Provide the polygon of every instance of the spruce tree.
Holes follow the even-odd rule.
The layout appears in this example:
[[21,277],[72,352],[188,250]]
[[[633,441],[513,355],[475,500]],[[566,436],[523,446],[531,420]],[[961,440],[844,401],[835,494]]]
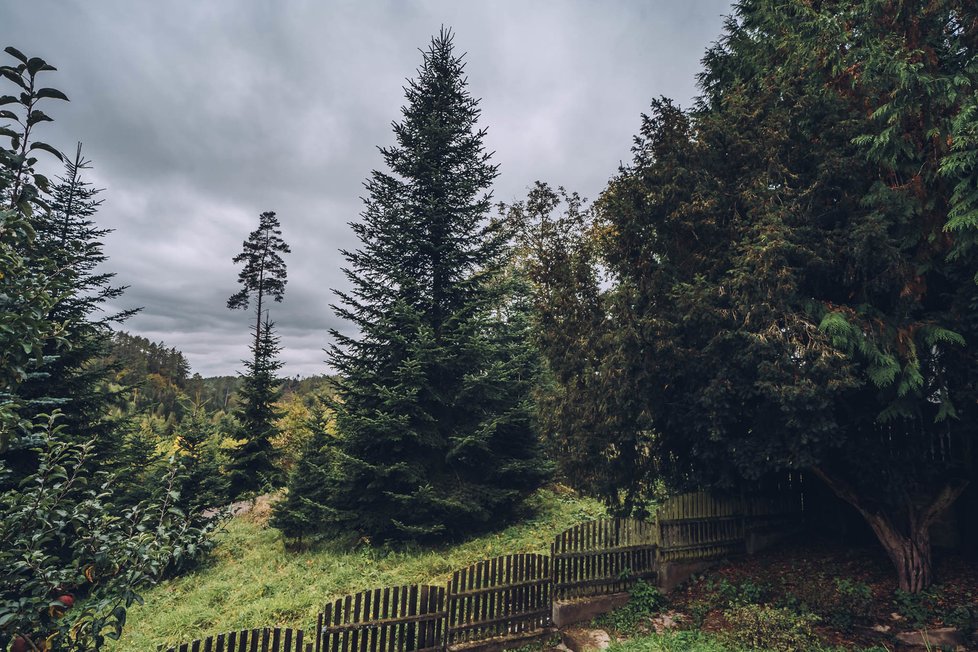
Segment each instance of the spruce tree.
[[229,470],[231,481],[231,496],[257,491],[281,484],[281,474],[274,462],[274,450],[270,440],[276,435],[275,421],[279,415],[274,403],[280,398],[279,380],[276,375],[282,364],[277,357],[280,347],[267,311],[263,313],[265,301],[270,298],[277,302],[282,302],[287,278],[286,267],[281,255],[291,250],[281,237],[280,224],[274,212],[262,212],[259,225],[243,244],[243,251],[232,260],[236,263],[245,263],[239,274],[240,290],[229,298],[227,304],[229,309],[247,309],[253,300],[256,310],[256,319],[253,329],[252,358],[244,362],[246,369],[240,394],[241,403],[237,415],[240,426],[239,438],[241,445],[233,452]]
[[271,441],[277,434],[275,422],[281,414],[275,403],[281,398],[280,380],[276,374],[283,364],[277,359],[280,351],[279,341],[273,330],[274,324],[267,319],[260,324],[259,336],[254,345],[254,359],[244,361],[245,368],[239,393],[240,405],[235,415],[237,419],[239,446],[232,451],[228,471],[230,478],[230,496],[238,496],[247,492],[263,491],[282,484],[282,473],[275,461],[275,451]]
[[45,345],[41,364],[22,386],[20,394],[41,413],[56,407],[62,412],[65,429],[80,441],[97,437],[100,452],[108,457],[116,452],[118,435],[106,417],[115,397],[107,390],[107,381],[114,370],[107,356],[111,346],[111,326],[122,322],[137,311],[128,310],[117,313],[104,313],[106,304],[120,297],[126,288],[112,285],[113,274],[98,269],[106,262],[102,240],[112,230],[98,227],[93,220],[102,201],[99,197],[100,190],[84,179],[83,172],[92,166],[82,155],[82,146],[79,142],[74,158],[65,160],[65,173],[52,188],[49,211],[35,212],[33,222],[36,235],[32,254],[40,269],[47,269],[64,289],[48,313],[49,320],[62,325],[61,342],[51,341]]
[[200,511],[224,504],[227,491],[227,480],[220,472],[219,452],[217,446],[217,433],[215,425],[208,416],[203,404],[194,402],[189,407],[185,416],[176,429],[177,450],[182,476],[178,478],[177,485],[180,495],[177,503],[189,515],[195,519],[200,519]]
[[275,505],[270,524],[281,531],[284,537],[301,541],[309,535],[319,532],[327,515],[327,510],[323,503],[324,479],[328,476],[330,464],[334,458],[333,449],[335,438],[325,430],[320,408],[314,411],[314,416],[309,421],[308,425],[313,434],[305,440],[295,466],[290,470],[286,497]]
[[535,432],[530,390],[535,377],[535,356],[527,346],[525,313],[513,302],[513,281],[507,274],[510,234],[498,223],[486,219],[491,199],[489,187],[498,173],[483,145],[485,131],[478,128],[479,102],[469,92],[461,58],[455,54],[450,31],[442,30],[424,54],[417,78],[408,82],[402,120],[393,126],[396,144],[380,150],[390,172],[374,171],[368,181],[362,221],[351,225],[361,242],[360,249],[344,252],[351,292],[338,292],[341,305],[334,308],[358,333],[348,336],[332,330],[331,362],[339,373],[336,413],[340,448],[325,485],[329,532],[356,530],[378,539],[428,539],[456,536],[487,527],[507,516],[524,496],[540,485],[548,473]]

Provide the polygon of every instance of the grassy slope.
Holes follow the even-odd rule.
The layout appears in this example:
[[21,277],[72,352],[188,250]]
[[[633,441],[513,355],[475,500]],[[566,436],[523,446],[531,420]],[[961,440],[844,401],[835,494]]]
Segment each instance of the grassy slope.
[[182,642],[211,633],[271,625],[312,627],[316,614],[328,600],[364,589],[413,583],[444,583],[453,571],[483,559],[516,552],[547,552],[555,534],[573,525],[605,514],[599,503],[544,490],[529,499],[525,516],[520,522],[505,529],[450,547],[394,551],[364,547],[353,551],[336,546],[295,553],[285,551],[278,531],[239,517],[233,520],[222,535],[212,564],[196,572],[164,583],[145,594],[145,605],[131,609],[124,637],[110,649],[114,652],[143,652],[156,649],[157,644]]

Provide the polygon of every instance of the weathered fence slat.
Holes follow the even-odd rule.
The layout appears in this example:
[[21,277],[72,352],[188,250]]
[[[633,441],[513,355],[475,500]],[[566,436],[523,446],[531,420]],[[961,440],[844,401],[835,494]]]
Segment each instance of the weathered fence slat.
[[516,554],[484,560],[454,573],[448,585],[446,594],[447,608],[444,642],[449,645],[459,643],[520,634],[537,630],[550,624],[550,591],[541,588],[551,583],[549,559],[543,555]]
[[440,624],[447,616],[445,609],[445,589],[441,587],[413,585],[373,589],[341,598],[326,606],[319,620],[321,624],[317,649],[323,652],[418,652],[438,648],[442,645],[443,629]]
[[656,530],[648,524],[636,520],[615,518],[596,521],[575,526],[558,535],[553,544],[550,562],[553,566],[553,580],[552,590],[554,599],[564,599],[619,592],[625,590],[638,579],[649,579],[654,577],[656,572],[654,554],[645,554],[656,549]]

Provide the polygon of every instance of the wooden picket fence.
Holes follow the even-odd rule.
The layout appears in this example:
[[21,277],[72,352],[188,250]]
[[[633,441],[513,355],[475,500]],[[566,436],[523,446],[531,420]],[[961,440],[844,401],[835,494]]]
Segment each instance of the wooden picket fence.
[[316,644],[316,652],[350,652],[359,651],[382,652],[429,652],[443,647],[445,619],[445,588],[425,585],[409,585],[398,587],[370,590],[336,600],[319,616],[317,630],[320,634]]
[[167,648],[165,652],[313,652],[313,642],[304,642],[304,633],[302,629],[284,628],[270,628],[245,630],[221,634]]
[[553,583],[555,598],[563,600],[625,591],[637,580],[654,580],[657,572],[657,541],[655,524],[631,519],[614,518],[597,520],[572,527],[557,536],[551,548],[554,570]]
[[673,497],[661,506],[657,512],[658,558],[660,562],[677,561],[687,561],[718,558],[743,552],[745,539],[745,501],[739,497],[716,497],[707,492],[696,492]]
[[431,652],[492,639],[520,638],[552,627],[553,602],[627,591],[638,580],[655,582],[661,563],[719,558],[744,552],[746,533],[758,528],[792,528],[798,521],[804,507],[800,495],[756,498],[714,496],[704,491],[673,497],[660,507],[654,522],[611,517],[577,525],[557,535],[551,547],[551,555],[515,554],[484,560],[454,573],[447,586],[412,585],[369,590],[334,600],[318,615],[315,632],[306,639],[302,629],[264,628],[222,634],[168,648],[165,652]]
[[551,624],[552,600],[551,560],[548,556],[529,554],[515,554],[483,561],[455,572],[448,586],[448,618],[447,645],[510,635],[521,635],[545,628]]

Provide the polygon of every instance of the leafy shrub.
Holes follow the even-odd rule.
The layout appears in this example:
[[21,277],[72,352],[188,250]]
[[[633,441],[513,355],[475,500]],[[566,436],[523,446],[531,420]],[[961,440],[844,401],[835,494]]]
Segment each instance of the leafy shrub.
[[641,619],[660,610],[666,603],[666,598],[657,587],[642,581],[638,581],[631,588],[629,601],[625,606],[595,619],[595,624],[623,633],[634,633]]
[[950,610],[943,619],[944,623],[962,630],[967,631],[971,629],[977,619],[974,616],[971,611],[964,605],[958,605]]
[[780,606],[802,613],[813,613],[819,615],[831,626],[842,631],[849,631],[855,622],[868,620],[871,615],[872,601],[873,595],[870,587],[865,583],[844,578],[837,578],[830,583],[824,576],[796,588],[780,602]]
[[931,589],[915,594],[906,592],[899,589],[895,591],[894,598],[898,612],[906,618],[908,622],[916,628],[923,628],[934,614],[938,587],[932,587]]
[[[171,464],[154,498],[122,509],[114,504],[112,478],[106,474],[86,472],[95,452],[94,443],[76,444],[64,442],[61,428],[54,425],[55,417],[37,425],[37,471],[23,479],[16,488],[0,494],[0,615],[0,649],[5,649],[7,641],[19,639],[51,652],[97,650],[103,646],[106,638],[118,639],[125,624],[128,607],[141,602],[140,591],[160,580],[166,572],[186,567],[214,546],[210,534],[219,524],[215,520],[200,522],[197,516],[185,514],[179,507],[180,464]],[[10,473],[0,461],[0,478]]]
[[735,584],[724,578],[716,582],[708,581],[705,588],[713,593],[711,600],[715,608],[722,608],[764,603],[770,594],[770,587],[748,580]]
[[690,616],[692,628],[696,630],[701,629],[705,622],[707,615],[713,610],[713,606],[710,601],[699,599],[689,603],[687,607]]
[[817,638],[814,632],[814,626],[819,622],[819,618],[813,614],[797,614],[787,609],[753,604],[730,608],[723,614],[730,628],[724,635],[733,645],[749,649],[764,649],[776,652],[798,652],[812,648],[817,644]]
[[837,577],[834,582],[834,593],[830,602],[829,607],[823,615],[833,627],[845,631],[849,631],[855,622],[861,620],[867,620],[871,615],[873,595],[870,587],[865,583]]

